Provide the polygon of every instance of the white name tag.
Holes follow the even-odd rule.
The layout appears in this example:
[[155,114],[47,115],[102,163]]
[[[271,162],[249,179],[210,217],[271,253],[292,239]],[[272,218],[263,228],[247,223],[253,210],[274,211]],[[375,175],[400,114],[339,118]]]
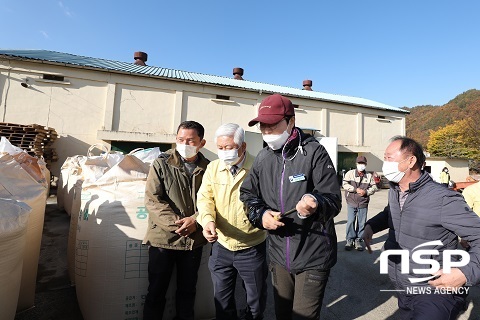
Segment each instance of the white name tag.
[[306,180],[306,178],[304,174],[296,174],[292,176],[289,176],[289,179],[291,183],[298,182],[298,181],[302,181]]

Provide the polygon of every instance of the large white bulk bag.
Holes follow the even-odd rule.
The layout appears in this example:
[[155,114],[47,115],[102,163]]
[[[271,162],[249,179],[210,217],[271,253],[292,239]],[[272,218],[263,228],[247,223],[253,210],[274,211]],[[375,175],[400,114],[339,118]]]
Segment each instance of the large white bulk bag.
[[9,140],[5,137],[3,136],[1,137],[0,138],[0,153],[7,153],[13,155],[23,152],[24,152],[24,150],[11,144]]
[[22,269],[25,246],[28,217],[31,211],[30,207],[24,203],[9,199],[4,199],[0,198],[0,311],[0,320],[10,320],[14,319],[16,311],[22,275]]
[[24,165],[19,164],[12,156],[8,154],[0,155],[0,197],[24,202],[32,208],[28,221],[26,237],[27,246],[24,255],[24,264],[23,264],[21,285],[17,309],[22,310],[26,309],[34,305],[36,279],[43,227],[47,194],[47,189],[45,185],[37,181],[24,169]]
[[159,156],[162,152],[160,151],[159,147],[153,147],[155,148],[141,149],[143,148],[136,149],[130,152],[130,154],[135,156],[141,160],[146,163],[152,164],[155,159],[159,157]]
[[94,144],[89,149],[86,157],[82,157],[79,162],[81,168],[80,173],[81,171],[80,177],[78,177],[76,181],[72,181],[69,185],[69,189],[71,192],[68,197],[68,201],[72,201],[65,205],[65,209],[69,215],[80,208],[80,192],[82,187],[82,183],[85,181],[92,184],[105,174],[112,167],[117,164],[123,159],[124,155],[123,153],[115,151],[106,151],[99,156],[94,156],[92,152],[95,147],[100,146],[106,150],[106,146]]
[[[75,243],[78,215],[81,204],[81,194],[82,186],[94,183],[106,173],[112,167],[119,163],[124,157],[123,153],[115,151],[108,152],[104,145],[94,144],[88,149],[86,157],[81,156],[77,156],[78,162],[78,166],[71,165],[76,171],[70,171],[69,181],[67,185],[68,193],[65,197],[65,210],[71,216],[67,249],[67,261],[69,277],[72,285],[76,284],[74,272],[75,264]],[[98,147],[105,151],[99,156],[92,155],[93,149]]]
[[60,171],[60,175],[59,180],[57,186],[57,204],[60,209],[64,209],[68,207],[70,212],[72,206],[73,196],[73,187],[77,181],[77,180],[81,179],[81,170],[80,161],[85,157],[80,155],[76,155],[78,156],[68,157],[63,164]]
[[93,184],[84,183],[81,199],[81,208],[78,218],[75,253],[75,280],[77,296],[81,312],[85,320],[98,319],[123,319],[142,318],[142,306],[148,283],[147,275],[148,255],[147,248],[141,244],[147,228],[147,214],[144,205],[145,184],[149,166],[133,156],[127,155],[123,160],[107,172]]
[[[87,157],[83,158],[80,163],[82,170],[82,179],[91,183],[95,182],[100,178],[112,167],[117,164],[123,159],[124,155],[119,152],[109,152],[105,145],[99,144],[94,144],[88,149],[87,153]],[[101,155],[97,156],[93,155],[93,149],[100,147],[104,151]]]
[[[81,200],[83,180],[78,180],[73,188],[74,192],[74,200],[72,204],[72,210],[71,212],[69,230],[67,248],[67,260],[68,272],[71,285],[75,285],[75,252],[77,227],[78,223],[79,212],[81,208]],[[89,192],[85,196],[89,200]]]

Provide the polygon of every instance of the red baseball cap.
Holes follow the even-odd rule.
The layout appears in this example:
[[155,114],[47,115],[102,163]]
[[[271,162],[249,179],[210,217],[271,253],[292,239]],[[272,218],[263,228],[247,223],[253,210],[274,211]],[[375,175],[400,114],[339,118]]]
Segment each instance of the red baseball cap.
[[269,96],[262,101],[258,109],[258,116],[248,123],[249,127],[253,126],[259,122],[271,125],[279,122],[286,116],[295,116],[294,109],[292,102],[287,98],[279,94],[274,94]]

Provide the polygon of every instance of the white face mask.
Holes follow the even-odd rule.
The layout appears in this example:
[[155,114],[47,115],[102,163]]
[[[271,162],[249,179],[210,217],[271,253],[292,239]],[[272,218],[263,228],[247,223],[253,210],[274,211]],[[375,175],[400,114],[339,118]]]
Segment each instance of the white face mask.
[[357,164],[357,170],[360,172],[365,170],[366,169],[366,165],[364,164]]
[[239,160],[238,149],[231,149],[229,150],[217,150],[217,152],[219,159],[224,161],[227,165],[235,164]]
[[283,147],[290,135],[286,130],[281,134],[275,135],[270,134],[268,135],[262,134],[263,139],[272,150],[277,150]]
[[181,158],[188,159],[193,157],[198,153],[196,145],[194,146],[183,144],[177,144],[176,147],[177,152],[183,157]]
[[[404,177],[405,173],[406,172],[401,172],[399,171],[398,166],[400,162],[396,162],[384,161],[383,163],[382,170],[385,177],[390,181],[395,183],[399,183],[402,178]],[[401,162],[408,160],[406,159]]]

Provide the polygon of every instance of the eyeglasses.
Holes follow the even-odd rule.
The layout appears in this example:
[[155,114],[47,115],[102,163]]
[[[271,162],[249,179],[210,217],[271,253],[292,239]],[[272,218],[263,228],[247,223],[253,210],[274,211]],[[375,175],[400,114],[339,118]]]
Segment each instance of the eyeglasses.
[[272,131],[275,130],[282,121],[285,120],[286,120],[288,124],[288,122],[287,118],[284,118],[278,122],[274,124],[268,124],[262,123],[260,122],[256,124],[257,128],[262,132],[268,129]]

